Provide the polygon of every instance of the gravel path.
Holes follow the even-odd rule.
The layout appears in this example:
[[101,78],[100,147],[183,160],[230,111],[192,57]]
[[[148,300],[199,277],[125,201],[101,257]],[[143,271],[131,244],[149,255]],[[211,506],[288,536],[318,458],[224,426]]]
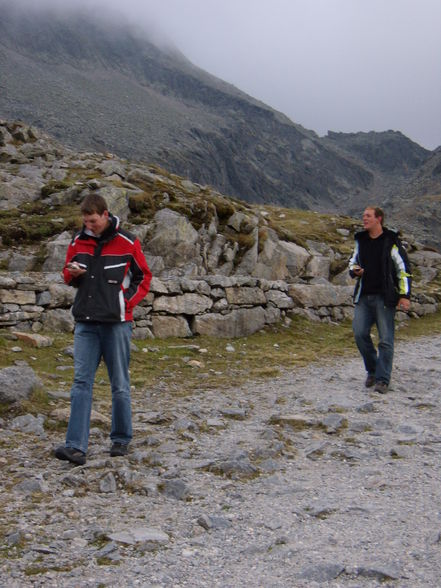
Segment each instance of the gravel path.
[[0,555],[0,585],[10,588],[27,586],[56,587],[257,587],[286,588],[394,586],[414,588],[439,586],[441,582],[441,336],[398,344],[391,391],[382,396],[366,389],[360,357],[288,371],[271,382],[251,382],[239,389],[195,391],[192,397],[173,399],[161,390],[134,393],[135,438],[129,459],[109,457],[106,434],[95,428],[87,465],[76,468],[50,458],[50,452],[61,436],[47,430],[44,436],[18,431],[11,442],[11,423],[0,430],[2,477],[2,505],[0,523],[7,537]]

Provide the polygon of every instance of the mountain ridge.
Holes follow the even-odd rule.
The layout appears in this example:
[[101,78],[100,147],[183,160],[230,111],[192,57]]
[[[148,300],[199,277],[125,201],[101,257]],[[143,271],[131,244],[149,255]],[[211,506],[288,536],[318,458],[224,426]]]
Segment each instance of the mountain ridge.
[[[39,127],[74,148],[109,151],[119,156],[151,162],[199,183],[212,185],[220,191],[250,202],[265,203],[331,212],[357,214],[367,201],[378,200],[395,210],[404,186],[430,156],[431,152],[421,147],[400,133],[353,134],[331,133],[323,138],[293,122],[289,118],[192,64],[178,50],[161,48],[123,24],[102,25],[83,14],[67,19],[37,12],[25,15],[18,11],[8,11],[8,2],[0,4],[0,69],[1,73],[0,116],[21,120]],[[381,169],[369,149],[390,162],[392,152],[396,160],[394,169]]]

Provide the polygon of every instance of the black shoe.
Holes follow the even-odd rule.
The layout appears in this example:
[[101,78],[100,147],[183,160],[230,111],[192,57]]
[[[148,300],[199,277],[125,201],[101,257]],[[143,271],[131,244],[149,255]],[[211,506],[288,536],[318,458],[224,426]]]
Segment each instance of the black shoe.
[[114,457],[119,456],[123,456],[127,455],[128,451],[128,444],[123,444],[118,442],[114,442],[111,447],[110,452],[110,456]]
[[388,391],[388,384],[385,382],[381,381],[377,381],[375,385],[374,391],[379,393],[384,394]]
[[368,375],[365,382],[365,387],[369,388],[373,386],[374,386],[375,382],[375,376],[373,375]]
[[69,461],[78,465],[82,465],[86,463],[86,455],[81,451],[74,448],[67,447],[63,446],[59,446],[55,451],[55,457],[61,460]]

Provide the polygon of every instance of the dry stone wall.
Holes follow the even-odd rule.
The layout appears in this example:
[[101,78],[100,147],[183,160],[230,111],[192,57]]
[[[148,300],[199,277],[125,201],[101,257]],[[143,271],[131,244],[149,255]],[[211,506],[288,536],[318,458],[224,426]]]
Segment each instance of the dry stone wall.
[[[182,278],[161,279],[153,277],[150,293],[134,311],[134,335],[136,339],[176,337],[190,337],[194,335],[207,335],[219,337],[238,337],[250,335],[268,325],[276,324],[296,314],[304,315],[312,320],[337,321],[353,317],[352,285],[337,285],[318,278],[315,283],[291,283],[254,278],[249,276],[236,276],[210,275],[197,279]],[[70,310],[75,294],[75,289],[64,284],[59,273],[41,272],[1,272],[0,277],[0,327],[37,333],[41,331],[73,331],[74,323]],[[437,311],[437,300],[421,295],[413,300],[413,312],[419,315]]]

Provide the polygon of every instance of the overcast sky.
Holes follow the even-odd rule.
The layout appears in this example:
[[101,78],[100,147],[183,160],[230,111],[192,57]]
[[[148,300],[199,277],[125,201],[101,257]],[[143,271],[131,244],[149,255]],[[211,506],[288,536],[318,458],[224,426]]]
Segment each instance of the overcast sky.
[[112,7],[121,11],[134,22],[153,28],[158,36],[168,36],[192,62],[287,115],[295,122],[324,136],[328,130],[344,132],[398,130],[430,150],[441,145],[441,0],[86,0],[47,0],[58,6],[86,3],[107,11]]

